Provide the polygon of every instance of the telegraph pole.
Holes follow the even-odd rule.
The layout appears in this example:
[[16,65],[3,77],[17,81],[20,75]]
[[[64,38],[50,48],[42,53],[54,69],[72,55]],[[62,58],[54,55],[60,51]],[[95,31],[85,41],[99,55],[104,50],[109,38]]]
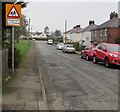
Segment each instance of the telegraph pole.
[[30,41],[30,36],[29,38],[30,34],[30,19],[29,17],[28,29],[28,37]]
[[66,32],[67,30],[67,20],[65,20],[65,42],[66,44],[67,36]]

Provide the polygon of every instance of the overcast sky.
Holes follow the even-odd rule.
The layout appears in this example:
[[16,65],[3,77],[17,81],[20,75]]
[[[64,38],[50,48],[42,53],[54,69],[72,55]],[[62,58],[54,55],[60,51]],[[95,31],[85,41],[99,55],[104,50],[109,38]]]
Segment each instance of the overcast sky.
[[[64,23],[66,19],[67,21],[67,30],[71,29],[73,26],[77,25],[81,25],[82,28],[86,27],[88,24],[89,20],[94,20],[97,25],[98,25],[108,20],[109,20],[110,17],[109,16],[112,11],[114,11],[118,12],[118,0],[114,0],[114,2],[110,0],[105,2],[97,2],[94,0],[94,2],[89,2],[89,0],[88,0],[84,2],[63,2],[58,2],[50,1],[52,2],[47,2],[47,0],[44,2],[36,0],[30,0],[29,4],[28,4],[27,8],[22,10],[23,14],[24,14],[29,18],[31,19],[31,24],[33,31],[43,31],[46,26],[50,27],[50,31],[61,30],[63,33],[64,31]],[[78,0],[73,0],[76,1]],[[27,1],[29,0],[25,0]]]

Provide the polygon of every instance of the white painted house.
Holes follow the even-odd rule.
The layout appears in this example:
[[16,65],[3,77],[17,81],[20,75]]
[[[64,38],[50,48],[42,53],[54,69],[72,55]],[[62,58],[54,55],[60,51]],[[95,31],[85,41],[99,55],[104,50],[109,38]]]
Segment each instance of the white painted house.
[[63,41],[65,42],[65,33],[66,35],[66,41],[69,42],[80,42],[80,32],[82,31],[82,27],[81,29],[80,25],[75,25],[77,26],[73,27],[74,28],[64,33]]
[[88,46],[92,45],[91,44],[91,31],[90,30],[98,26],[95,24],[94,25],[94,21],[90,20],[89,23],[89,25],[83,29],[80,33],[81,37],[80,44],[84,43],[83,44],[83,45]]

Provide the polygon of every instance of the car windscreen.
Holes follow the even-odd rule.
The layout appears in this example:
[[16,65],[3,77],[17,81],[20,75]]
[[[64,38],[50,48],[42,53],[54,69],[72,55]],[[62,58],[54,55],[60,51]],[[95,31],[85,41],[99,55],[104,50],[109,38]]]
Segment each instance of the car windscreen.
[[120,52],[120,46],[118,45],[107,45],[107,49],[112,52]]
[[69,47],[73,48],[75,46],[71,45],[67,45],[67,47]]
[[60,46],[64,46],[64,44],[62,43],[57,44]]

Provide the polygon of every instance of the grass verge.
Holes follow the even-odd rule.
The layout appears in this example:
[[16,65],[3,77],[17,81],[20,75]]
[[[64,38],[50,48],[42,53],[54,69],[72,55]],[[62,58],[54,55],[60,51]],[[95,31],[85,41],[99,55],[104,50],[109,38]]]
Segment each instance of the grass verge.
[[20,54],[22,59],[25,58],[26,55],[31,47],[31,41],[29,40],[20,40],[19,42],[15,44],[15,48],[20,51]]

